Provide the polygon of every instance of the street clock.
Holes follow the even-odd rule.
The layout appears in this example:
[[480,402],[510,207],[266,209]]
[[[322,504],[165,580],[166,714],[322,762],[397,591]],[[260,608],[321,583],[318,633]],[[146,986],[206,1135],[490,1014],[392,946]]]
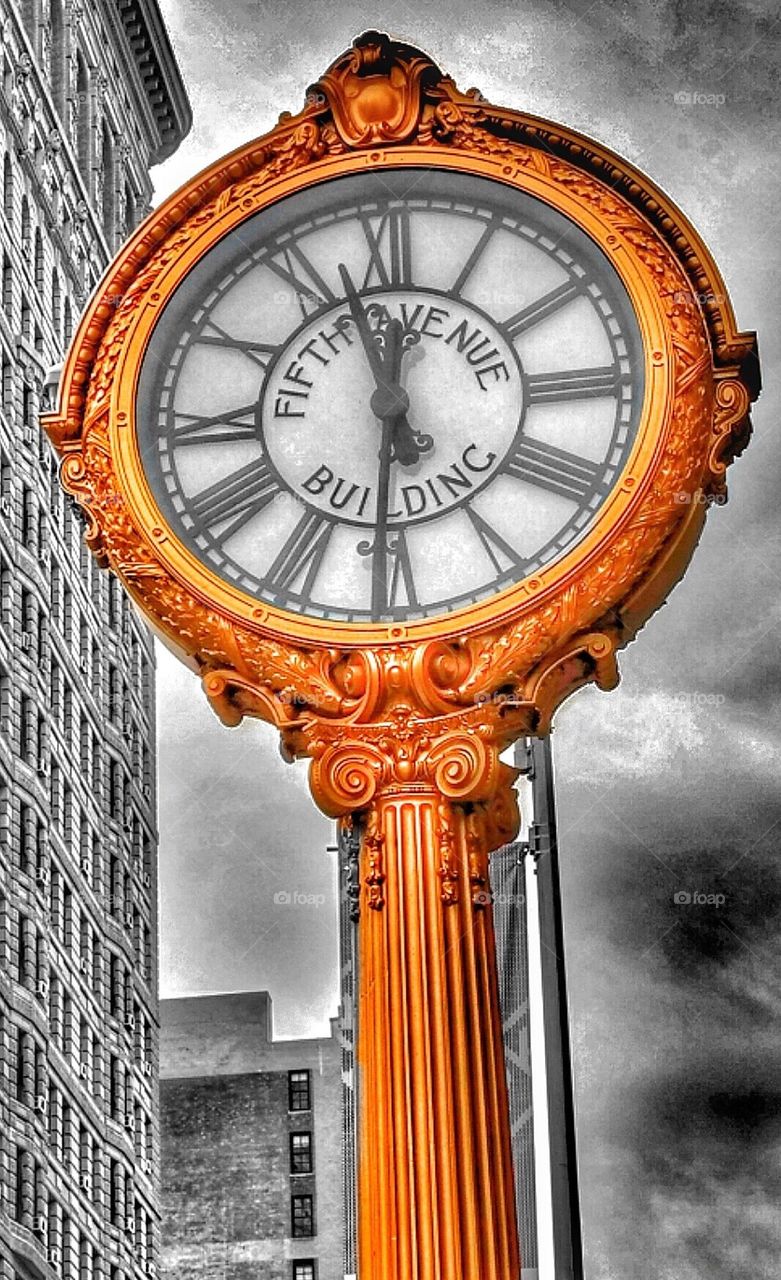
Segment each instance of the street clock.
[[62,458],[62,482],[86,510],[88,545],[119,577],[160,636],[198,672],[215,711],[230,725],[251,714],[278,726],[286,755],[309,757],[312,792],[321,809],[360,831],[358,1063],[361,1089],[359,1211],[360,1273],[375,1280],[516,1280],[520,1275],[487,855],[518,831],[513,772],[499,755],[520,734],[545,734],[560,701],[589,680],[609,689],[617,680],[616,656],[684,574],[712,500],[725,498],[725,468],[746,444],[758,377],[754,335],[738,331],[720,272],[689,221],[649,179],[604,147],[560,125],[465,94],[420,50],[368,31],[307,92],[305,108],[197,176],[145,220],[112,264],[84,316],[64,367],[59,407],[44,423]]

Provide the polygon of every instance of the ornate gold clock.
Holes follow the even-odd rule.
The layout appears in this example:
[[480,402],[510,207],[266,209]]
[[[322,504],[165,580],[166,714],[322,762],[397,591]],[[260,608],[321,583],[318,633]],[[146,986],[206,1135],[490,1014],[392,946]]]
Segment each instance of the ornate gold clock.
[[288,755],[312,757],[312,793],[325,811],[361,828],[361,1098],[360,1267],[371,1280],[508,1280],[519,1275],[491,914],[486,907],[487,853],[516,831],[512,772],[498,756],[519,733],[545,733],[559,701],[584,682],[616,683],[615,656],[683,574],[713,496],[723,496],[725,467],[748,439],[748,406],[759,388],[754,335],[738,333],[718,270],[690,224],[649,180],[599,145],[553,124],[462,94],[423,53],[368,32],[310,90],[304,110],[195,178],[144,222],[111,267],[80,326],[65,367],[60,409],[44,425],[63,456],[62,481],[88,511],[90,547],[120,578],[160,634],[201,674],[206,692],[227,724],[255,714],[279,726]]

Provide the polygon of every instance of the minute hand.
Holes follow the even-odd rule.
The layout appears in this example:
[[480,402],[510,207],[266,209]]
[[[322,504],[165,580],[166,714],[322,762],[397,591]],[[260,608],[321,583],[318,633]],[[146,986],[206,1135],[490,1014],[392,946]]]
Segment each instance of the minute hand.
[[387,384],[385,375],[383,358],[370,325],[359,295],[344,264],[339,264],[339,270],[351,315],[355,324],[377,386],[384,388]]

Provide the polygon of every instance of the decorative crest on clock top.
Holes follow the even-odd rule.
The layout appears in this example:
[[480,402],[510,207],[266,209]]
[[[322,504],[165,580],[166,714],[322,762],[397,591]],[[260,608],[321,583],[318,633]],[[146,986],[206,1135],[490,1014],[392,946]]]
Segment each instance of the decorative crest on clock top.
[[[697,234],[671,202],[643,175],[599,144],[551,122],[487,103],[475,89],[463,95],[424,52],[374,31],[362,34],[310,89],[299,114],[283,113],[276,128],[205,170],[149,217],[115,260],[85,314],[64,368],[59,408],[43,424],[62,459],[62,481],[87,513],[87,541],[101,564],[114,570],[157,629],[194,667],[217,714],[230,725],[251,714],[278,725],[287,755],[312,757],[312,790],[323,810],[336,816],[367,808],[377,793],[395,785],[436,786],[442,796],[483,812],[492,845],[512,836],[514,818],[507,788],[511,776],[498,755],[519,734],[548,732],[554,710],[568,694],[589,681],[610,689],[617,681],[616,656],[682,576],[700,533],[709,503],[725,499],[725,467],[748,442],[750,402],[760,389],[754,335],[738,331],[720,274]],[[462,168],[529,190],[552,203],[574,200],[607,228],[606,247],[641,278],[656,319],[660,347],[649,356],[670,387],[654,453],[643,473],[625,477],[624,512],[599,554],[563,574],[527,580],[524,597],[497,617],[416,632],[414,626],[389,625],[382,640],[286,633],[261,607],[237,613],[216,606],[202,586],[173,575],[165,559],[165,530],[141,528],[115,466],[115,440],[128,423],[116,410],[117,387],[137,368],[133,334],[141,312],[164,301],[166,270],[195,244],[214,244],[231,228],[263,207],[272,184],[315,181],[363,166],[401,163]]]

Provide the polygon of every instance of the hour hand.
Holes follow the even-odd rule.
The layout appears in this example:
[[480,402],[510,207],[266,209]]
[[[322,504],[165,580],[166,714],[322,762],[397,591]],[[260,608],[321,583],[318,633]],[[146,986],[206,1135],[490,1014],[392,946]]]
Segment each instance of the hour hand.
[[428,452],[433,448],[433,440],[431,436],[415,433],[410,426],[406,414],[396,419],[393,440],[393,448],[392,453],[393,459],[405,466],[415,465],[419,460],[421,454]]

